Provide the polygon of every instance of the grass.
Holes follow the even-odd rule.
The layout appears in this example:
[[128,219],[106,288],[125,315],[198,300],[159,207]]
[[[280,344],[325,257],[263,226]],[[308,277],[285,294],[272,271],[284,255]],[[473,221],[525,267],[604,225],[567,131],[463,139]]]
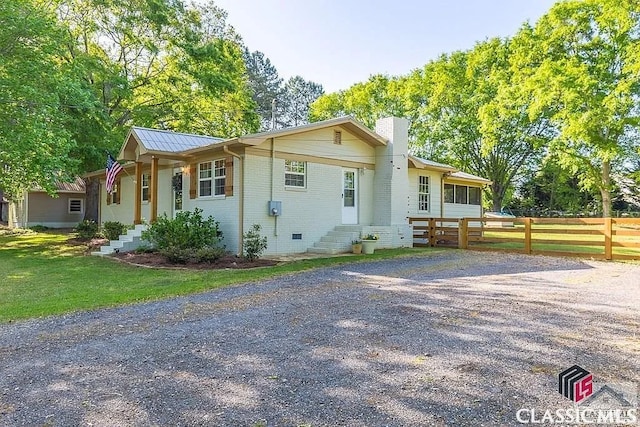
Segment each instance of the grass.
[[68,235],[48,233],[30,233],[20,235],[0,236],[0,314],[0,322],[95,309],[196,293],[234,284],[257,281],[312,269],[349,263],[385,259],[440,251],[428,248],[412,249],[377,250],[374,255],[356,255],[295,261],[271,267],[247,270],[182,270],[152,269],[131,266],[108,259],[82,255],[84,247],[67,245]]
[[[576,234],[563,234],[536,232],[536,229],[581,230],[602,230],[602,225],[575,225],[547,224],[535,225],[532,226],[532,250],[537,251],[552,251],[569,252],[589,254],[604,254],[604,239],[603,235]],[[516,224],[514,229],[522,231],[518,232],[509,232],[493,231],[489,228],[485,229],[484,236],[488,238],[514,238],[521,239],[521,242],[479,243],[473,242],[474,245],[500,249],[515,249],[522,250],[524,247],[524,226]],[[598,246],[574,244],[534,242],[537,240],[574,241],[600,241],[603,243]],[[640,249],[632,248],[614,247],[612,252],[616,255],[632,255],[640,257]],[[614,236],[614,241],[624,241],[631,242],[640,240],[640,237],[634,236]]]

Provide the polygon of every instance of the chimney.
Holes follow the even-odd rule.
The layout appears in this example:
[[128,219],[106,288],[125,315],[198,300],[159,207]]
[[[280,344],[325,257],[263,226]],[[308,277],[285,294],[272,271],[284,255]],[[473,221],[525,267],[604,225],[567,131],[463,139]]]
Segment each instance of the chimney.
[[408,131],[409,121],[403,118],[389,117],[377,120],[375,128],[375,132],[389,140],[386,147],[376,147],[376,163],[374,181],[374,206],[373,225],[385,226],[407,224],[409,197],[408,162]]

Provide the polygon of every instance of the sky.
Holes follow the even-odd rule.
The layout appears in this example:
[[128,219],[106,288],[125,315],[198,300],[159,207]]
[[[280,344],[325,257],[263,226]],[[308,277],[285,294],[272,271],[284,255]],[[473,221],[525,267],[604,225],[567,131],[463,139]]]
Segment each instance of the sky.
[[365,81],[373,74],[403,75],[424,65],[441,54],[471,48],[477,42],[493,37],[512,36],[526,20],[534,24],[554,4],[555,0],[350,0],[216,0],[215,4],[228,12],[227,23],[235,27],[249,49],[264,52],[284,80],[296,75],[323,85],[327,93],[347,88],[356,83]]

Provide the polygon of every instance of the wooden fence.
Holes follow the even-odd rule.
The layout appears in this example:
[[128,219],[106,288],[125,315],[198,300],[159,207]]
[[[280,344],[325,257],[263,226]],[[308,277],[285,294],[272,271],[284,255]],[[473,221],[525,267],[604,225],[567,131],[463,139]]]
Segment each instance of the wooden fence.
[[446,246],[467,249],[501,251],[562,256],[578,256],[611,260],[615,259],[640,260],[640,218],[634,218],[444,218],[412,218],[408,221],[413,225],[414,235],[414,246]]

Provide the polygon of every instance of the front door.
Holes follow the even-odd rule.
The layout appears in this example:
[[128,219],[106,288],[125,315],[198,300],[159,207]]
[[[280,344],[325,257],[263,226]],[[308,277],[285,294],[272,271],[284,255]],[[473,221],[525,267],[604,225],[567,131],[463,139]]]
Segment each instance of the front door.
[[183,207],[183,177],[181,169],[175,169],[172,180],[173,200],[173,210],[174,218],[177,213],[182,211]]
[[357,169],[345,169],[343,171],[343,182],[342,205],[342,224],[358,224],[358,213],[357,202],[358,198],[357,191]]

